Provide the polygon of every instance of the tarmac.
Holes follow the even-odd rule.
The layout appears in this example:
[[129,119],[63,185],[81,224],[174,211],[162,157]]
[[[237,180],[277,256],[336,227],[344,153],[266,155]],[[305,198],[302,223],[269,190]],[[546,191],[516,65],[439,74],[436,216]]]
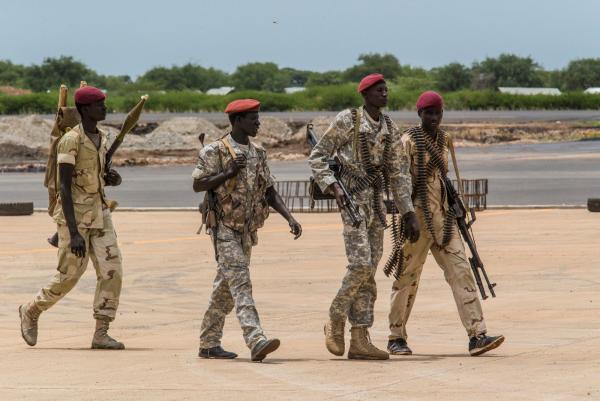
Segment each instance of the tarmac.
[[[124,285],[118,317],[111,327],[111,334],[126,344],[126,351],[89,350],[93,329],[91,305],[95,283],[92,264],[78,285],[63,301],[41,316],[38,346],[29,348],[20,337],[17,306],[30,300],[55,272],[56,250],[48,246],[45,239],[55,230],[51,220],[44,212],[24,217],[0,217],[0,400],[474,400],[600,400],[600,249],[598,242],[600,215],[581,210],[493,210],[480,213],[474,227],[479,250],[491,279],[497,283],[497,297],[482,301],[489,334],[504,334],[507,339],[501,347],[481,357],[469,357],[466,338],[449,287],[430,256],[425,267],[418,296],[408,328],[412,357],[393,357],[388,361],[352,361],[329,354],[324,347],[323,327],[329,305],[345,272],[345,257],[338,214],[296,214],[305,231],[301,239],[294,241],[283,218],[273,214],[259,234],[259,245],[254,249],[251,269],[256,303],[266,335],[280,338],[283,346],[262,363],[251,363],[235,314],[227,317],[223,346],[241,355],[232,362],[197,358],[199,325],[208,301],[216,266],[209,236],[196,234],[200,217],[194,212],[116,212],[114,217],[124,260]],[[382,275],[381,268],[376,275],[379,293],[371,339],[382,348],[387,343],[387,317],[391,280]],[[386,253],[391,248],[386,236]]]

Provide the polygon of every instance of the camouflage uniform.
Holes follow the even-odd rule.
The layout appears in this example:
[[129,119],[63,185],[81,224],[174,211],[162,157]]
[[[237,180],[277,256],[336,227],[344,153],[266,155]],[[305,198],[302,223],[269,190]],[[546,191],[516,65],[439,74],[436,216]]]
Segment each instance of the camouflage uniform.
[[[261,327],[258,314],[253,299],[249,268],[252,246],[257,244],[257,229],[262,226],[269,213],[269,207],[265,198],[266,190],[274,184],[267,162],[265,149],[251,143],[246,146],[237,143],[228,134],[224,139],[228,141],[236,153],[243,153],[247,160],[247,167],[239,171],[236,176],[214,189],[218,207],[218,232],[216,240],[218,260],[217,272],[208,308],[204,316],[200,333],[200,348],[210,348],[220,345],[225,317],[235,308],[247,346],[251,348],[258,342],[266,338]],[[223,142],[218,141],[205,146],[200,152],[197,165],[192,174],[194,180],[215,175],[224,171],[232,156]]]
[[[429,251],[431,251],[439,266],[444,272],[445,278],[452,290],[461,320],[470,337],[486,333],[486,328],[476,287],[459,233],[455,223],[451,240],[444,248],[440,249],[435,243],[426,227],[423,210],[420,205],[419,196],[413,199],[422,235],[416,243],[407,242],[404,247],[405,269],[398,280],[393,283],[391,298],[391,307],[389,315],[390,331],[389,339],[394,340],[400,338],[407,339],[406,325],[416,297],[421,272]],[[438,170],[434,169],[433,174],[427,178],[427,191],[430,209],[432,214],[434,231],[437,241],[442,238],[444,221],[448,207],[447,199],[444,195],[445,189]],[[411,163],[410,171],[415,182],[417,175],[417,150],[413,140],[409,134],[404,134],[401,138]],[[443,157],[445,165],[448,166],[448,153],[444,152]],[[426,152],[425,159],[425,164],[429,163],[430,155]]]
[[[343,210],[341,214],[344,226],[343,233],[348,261],[347,272],[343,280],[342,285],[332,303],[329,312],[331,321],[345,321],[346,316],[353,327],[371,327],[373,323],[373,310],[377,292],[374,276],[383,251],[383,235],[384,227],[374,212],[374,190],[369,187],[354,197],[363,217],[363,221],[358,228],[353,227],[349,218]],[[345,110],[338,114],[310,155],[309,160],[315,179],[322,191],[327,191],[329,186],[337,181],[332,172],[328,167],[327,159],[336,154],[346,168],[364,171],[360,160],[355,156],[354,141],[354,127],[351,110]],[[401,143],[398,129],[392,122],[392,158],[386,167],[389,174],[392,193],[399,212],[403,214],[413,210],[410,196],[411,186],[407,159]],[[362,108],[358,110],[359,131],[366,133],[373,166],[382,167],[385,139],[388,129],[382,115],[377,123]],[[378,206],[385,210],[383,202]]]
[[69,232],[64,215],[60,196],[58,196],[53,216],[58,226],[59,242],[57,273],[48,285],[41,289],[35,298],[34,303],[42,311],[48,309],[66,295],[75,285],[86,270],[90,257],[96,270],[97,282],[93,307],[95,319],[110,321],[114,320],[119,302],[122,282],[122,264],[121,255],[111,217],[111,210],[116,206],[116,202],[107,200],[104,193],[104,165],[107,148],[106,133],[100,132],[101,140],[100,148],[96,149],[95,144],[86,136],[81,125],[64,134],[57,146],[57,162],[70,164],[74,166],[71,190],[75,217],[79,232],[86,242],[86,254],[82,259],[71,252]]

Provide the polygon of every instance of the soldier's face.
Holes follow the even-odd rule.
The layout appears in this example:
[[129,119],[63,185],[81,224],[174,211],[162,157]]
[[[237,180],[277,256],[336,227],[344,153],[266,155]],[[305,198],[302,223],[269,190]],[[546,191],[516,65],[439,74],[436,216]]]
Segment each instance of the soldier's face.
[[87,117],[96,122],[105,120],[107,112],[107,108],[105,104],[105,100],[100,100],[85,106],[82,109],[82,111]]
[[380,108],[386,107],[388,100],[388,88],[385,82],[382,81],[374,85],[367,89],[363,92],[363,96],[366,104],[368,104]]
[[441,123],[443,115],[443,111],[442,107],[437,106],[433,106],[420,110],[419,115],[421,119],[423,128],[429,131],[434,131],[438,129]]
[[256,137],[257,134],[260,127],[259,114],[258,112],[249,112],[242,115],[238,118],[237,123],[244,134],[245,134],[251,137]]

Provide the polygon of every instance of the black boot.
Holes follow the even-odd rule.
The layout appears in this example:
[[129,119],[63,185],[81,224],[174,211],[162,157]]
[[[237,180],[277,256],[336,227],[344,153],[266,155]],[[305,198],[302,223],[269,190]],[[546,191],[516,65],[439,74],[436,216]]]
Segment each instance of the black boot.
[[402,338],[399,338],[394,340],[389,340],[388,343],[387,348],[390,354],[395,355],[412,355],[412,350],[408,346],[406,340]]
[[211,348],[200,348],[198,356],[202,358],[209,359],[235,359],[238,355],[232,352],[226,351],[220,346],[216,346]]
[[471,337],[469,343],[469,352],[471,356],[477,356],[494,349],[500,346],[504,342],[505,338],[503,335],[497,336],[489,336],[482,334],[477,336]]
[[275,351],[279,347],[280,343],[279,339],[274,338],[269,340],[266,339],[259,342],[252,348],[251,353],[251,360],[253,361],[260,362],[265,359],[266,355]]

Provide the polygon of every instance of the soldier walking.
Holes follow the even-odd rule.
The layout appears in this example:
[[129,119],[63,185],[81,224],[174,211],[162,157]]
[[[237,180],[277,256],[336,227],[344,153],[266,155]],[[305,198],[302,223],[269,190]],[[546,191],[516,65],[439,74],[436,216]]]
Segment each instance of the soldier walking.
[[261,326],[253,298],[249,267],[252,247],[258,243],[257,230],[262,227],[269,214],[269,207],[273,208],[287,220],[295,240],[301,236],[302,227],[292,216],[274,187],[274,182],[269,169],[266,152],[263,148],[251,142],[249,137],[255,137],[260,126],[259,117],[260,102],[251,98],[231,102],[226,109],[233,130],[223,138],[204,147],[200,152],[197,165],[192,174],[194,180],[193,187],[195,192],[208,191],[205,197],[215,198],[214,205],[204,204],[216,217],[216,221],[207,225],[213,240],[218,264],[211,297],[201,325],[199,356],[203,358],[231,359],[237,357],[235,353],[224,350],[221,345],[225,317],[235,308],[246,344],[251,351],[251,361],[260,361],[279,347],[280,342],[277,338],[267,339]]
[[[326,347],[333,355],[342,356],[345,352],[344,329],[346,318],[351,323],[351,339],[348,355],[348,359],[389,359],[388,353],[375,347],[371,342],[368,331],[374,320],[373,309],[377,294],[375,275],[377,267],[382,255],[384,230],[386,223],[385,208],[382,195],[385,187],[391,191],[397,208],[403,217],[409,238],[415,242],[419,236],[419,228],[411,201],[411,183],[408,170],[409,166],[401,143],[398,129],[388,116],[380,111],[387,105],[388,90],[383,74],[371,74],[362,79],[358,87],[364,101],[363,107],[356,109],[348,109],[340,112],[312,151],[309,160],[315,181],[324,193],[333,193],[340,208],[343,225],[343,234],[348,262],[347,271],[340,288],[329,309],[329,321],[325,324]],[[362,221],[358,227],[353,226],[350,216],[343,208],[345,196],[327,161],[333,155],[337,155],[347,176],[346,186],[352,190],[355,203],[359,206]]]
[[393,284],[391,298],[391,309],[389,315],[390,330],[388,350],[392,355],[409,355],[413,353],[408,346],[406,324],[415,301],[421,272],[429,251],[431,251],[452,291],[460,317],[469,337],[468,349],[472,356],[480,355],[497,347],[504,341],[504,336],[488,336],[476,287],[459,233],[455,217],[449,211],[444,180],[448,170],[448,149],[449,137],[440,127],[443,114],[443,99],[437,92],[430,91],[422,93],[417,102],[417,110],[422,123],[407,130],[401,138],[410,162],[410,169],[413,185],[413,200],[419,225],[424,231],[417,242],[405,244],[403,250],[403,264],[400,276]]
[[108,336],[109,323],[114,320],[119,302],[122,282],[122,260],[110,213],[116,206],[116,202],[107,199],[104,192],[104,185],[120,186],[121,178],[115,170],[105,171],[105,157],[107,150],[107,135],[97,127],[97,123],[104,120],[106,116],[105,94],[97,88],[86,86],[76,91],[74,96],[77,109],[81,117],[81,123],[63,135],[57,146],[58,180],[60,188],[53,214],[58,227],[58,272],[47,286],[42,288],[32,301],[19,307],[22,337],[29,346],[36,345],[38,333],[38,321],[40,314],[48,309],[65,296],[76,284],[85,271],[90,257],[96,270],[97,280],[93,309],[96,326],[91,345],[92,349],[124,349],[124,344]]

